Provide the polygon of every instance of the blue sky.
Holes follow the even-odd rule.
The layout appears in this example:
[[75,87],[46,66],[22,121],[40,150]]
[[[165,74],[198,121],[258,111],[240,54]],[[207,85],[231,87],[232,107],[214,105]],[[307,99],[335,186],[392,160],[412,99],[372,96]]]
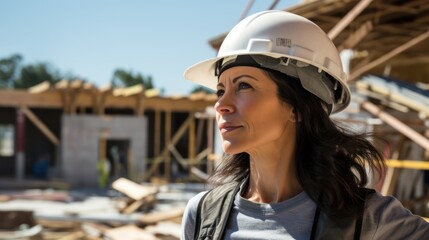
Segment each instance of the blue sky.
[[[183,71],[191,65],[199,61],[215,56],[216,52],[208,44],[209,39],[227,32],[237,23],[249,0],[189,0],[183,1],[125,0],[0,0],[0,58],[7,57],[15,53],[22,54],[25,64],[48,63],[64,74],[68,73],[79,76],[100,87],[106,86],[110,81],[115,69],[120,68],[152,77],[156,88],[164,89],[165,95],[188,94],[195,85],[183,79]],[[266,10],[273,1],[263,0],[255,0],[250,13]],[[276,9],[283,9],[301,2],[300,0],[279,1]]]

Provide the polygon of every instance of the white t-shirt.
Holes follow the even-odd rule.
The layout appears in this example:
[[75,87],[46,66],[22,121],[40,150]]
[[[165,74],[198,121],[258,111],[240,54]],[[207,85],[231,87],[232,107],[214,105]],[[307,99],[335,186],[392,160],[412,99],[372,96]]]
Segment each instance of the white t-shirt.
[[[305,192],[301,193],[292,198],[280,203],[268,204],[256,203],[243,198],[237,193],[227,226],[225,230],[224,239],[227,240],[231,239],[236,240],[265,239],[274,240],[279,239],[286,240],[290,239],[305,240],[309,240],[316,207],[315,201],[314,203]],[[366,202],[362,225],[361,239],[382,239],[395,240],[393,239],[420,240],[429,239],[429,223],[420,217],[414,215],[407,209],[395,198],[382,196],[378,193],[374,193]],[[182,224],[182,240],[194,240],[195,219],[198,203],[205,192],[201,192],[195,196],[189,201],[184,214]],[[338,239],[342,239],[340,235]]]

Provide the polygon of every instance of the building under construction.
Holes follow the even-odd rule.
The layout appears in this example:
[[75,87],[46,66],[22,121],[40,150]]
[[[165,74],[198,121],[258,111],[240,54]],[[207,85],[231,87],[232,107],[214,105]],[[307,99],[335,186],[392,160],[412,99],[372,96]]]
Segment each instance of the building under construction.
[[[0,175],[8,180],[33,181],[33,186],[66,183],[72,186],[105,187],[122,176],[137,182],[201,182],[211,173],[220,155],[216,142],[215,124],[211,107],[217,101],[214,94],[198,93],[187,96],[173,97],[160,96],[157,90],[146,90],[140,85],[123,89],[99,88],[79,80],[60,82],[54,85],[43,83],[26,90],[0,90]],[[286,10],[305,17],[319,25],[332,39],[344,58],[349,76],[348,82],[353,95],[351,104],[343,113],[332,115],[335,119],[360,131],[371,131],[387,140],[389,146],[384,150],[388,168],[381,182],[372,182],[373,186],[383,194],[393,194],[407,207],[421,216],[429,217],[429,138],[429,2],[425,0],[322,0],[303,2]],[[227,32],[208,40],[214,51],[218,50]],[[254,1],[250,1],[242,16],[244,17]],[[275,8],[277,1],[273,1],[270,8]],[[33,180],[46,180],[41,183]]]

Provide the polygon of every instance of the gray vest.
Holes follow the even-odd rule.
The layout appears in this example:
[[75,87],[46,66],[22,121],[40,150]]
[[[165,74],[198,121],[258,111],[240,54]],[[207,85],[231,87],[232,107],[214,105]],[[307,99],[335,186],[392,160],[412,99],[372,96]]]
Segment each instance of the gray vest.
[[[240,183],[236,182],[232,182],[213,189],[206,193],[201,199],[198,205],[195,226],[195,240],[218,240],[222,239],[231,210],[233,205],[234,199],[240,188]],[[360,237],[364,207],[367,196],[375,192],[373,189],[360,188],[360,193],[362,196],[362,201],[359,207],[361,212],[356,216],[346,216],[328,215],[322,212],[318,206],[316,212],[313,222],[313,225],[310,240],[317,240],[348,239],[360,240]]]

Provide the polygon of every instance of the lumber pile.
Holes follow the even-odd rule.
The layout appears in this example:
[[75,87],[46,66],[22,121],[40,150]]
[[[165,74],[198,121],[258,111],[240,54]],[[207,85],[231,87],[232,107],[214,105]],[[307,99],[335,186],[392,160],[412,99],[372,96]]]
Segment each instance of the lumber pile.
[[157,196],[161,191],[159,186],[148,184],[140,184],[124,178],[120,178],[113,182],[110,188],[118,194],[113,197],[104,198],[100,197],[91,197],[87,199],[79,199],[79,201],[73,201],[73,196],[68,195],[67,192],[43,191],[31,191],[31,193],[24,193],[0,194],[0,239],[61,240],[134,240],[143,239],[147,240],[180,239],[180,225],[185,206],[185,202],[161,202]]

